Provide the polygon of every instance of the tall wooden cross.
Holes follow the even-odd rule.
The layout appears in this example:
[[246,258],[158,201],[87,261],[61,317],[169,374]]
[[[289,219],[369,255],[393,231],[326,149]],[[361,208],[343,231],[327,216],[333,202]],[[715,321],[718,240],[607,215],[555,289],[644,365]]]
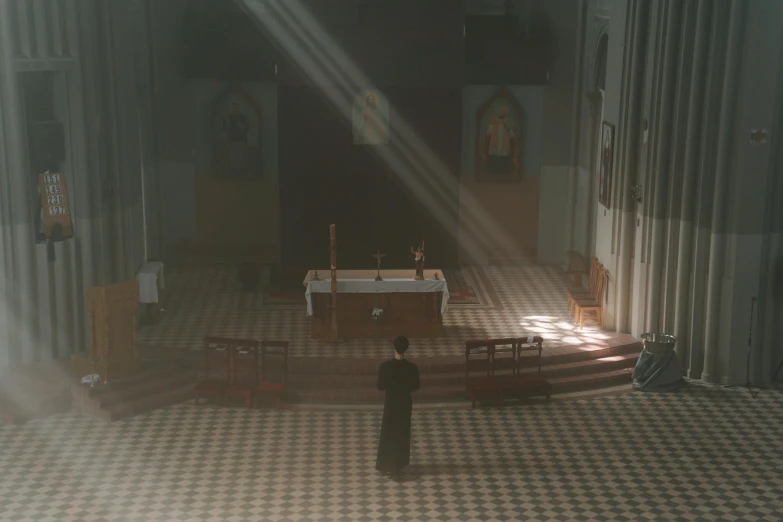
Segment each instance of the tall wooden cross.
[[333,223],[330,227],[330,257],[332,306],[331,307],[331,318],[330,341],[339,341],[337,313],[337,273],[336,260],[337,256],[336,235],[336,227]]
[[377,276],[374,281],[382,281],[382,279],[380,273],[381,259],[386,255],[381,253],[379,249],[376,254],[371,255],[371,257],[375,258],[377,262]]

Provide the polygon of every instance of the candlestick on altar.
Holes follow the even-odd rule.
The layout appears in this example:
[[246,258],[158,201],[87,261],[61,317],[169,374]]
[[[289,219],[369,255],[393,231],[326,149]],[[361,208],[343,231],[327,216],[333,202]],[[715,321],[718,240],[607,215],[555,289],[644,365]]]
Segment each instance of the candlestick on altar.
[[377,262],[377,276],[374,281],[382,281],[381,274],[380,276],[381,259],[386,255],[381,253],[379,249],[376,254],[371,255],[371,257],[375,258]]

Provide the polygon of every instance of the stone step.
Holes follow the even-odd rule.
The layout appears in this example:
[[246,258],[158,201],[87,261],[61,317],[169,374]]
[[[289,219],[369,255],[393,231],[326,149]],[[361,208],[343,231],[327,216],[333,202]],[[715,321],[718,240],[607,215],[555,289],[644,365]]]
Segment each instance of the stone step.
[[[349,358],[298,357],[289,359],[289,375],[304,374],[375,375],[379,366],[382,362],[387,361],[391,357],[361,359]],[[573,363],[626,355],[639,355],[642,347],[640,343],[631,343],[592,350],[579,350],[565,354],[553,355],[546,355],[546,347],[542,359],[542,367]],[[464,372],[465,356],[449,356],[447,357],[410,357],[410,360],[418,365],[421,375],[432,373],[453,373]]]
[[113,392],[117,392],[136,388],[146,382],[153,381],[181,371],[181,365],[170,362],[163,364],[155,364],[147,365],[141,372],[118,379],[110,379],[108,384],[99,383],[93,387],[87,386],[83,387],[77,386],[80,393],[93,397]]
[[148,380],[142,380],[134,385],[124,386],[118,390],[113,388],[112,384],[106,385],[107,389],[100,393],[89,396],[90,387],[84,385],[87,391],[87,396],[84,396],[81,400],[82,407],[89,407],[86,403],[93,403],[93,408],[107,408],[114,404],[117,404],[134,400],[145,396],[154,395],[168,389],[176,388],[182,385],[190,384],[192,386],[197,380],[193,377],[182,372],[177,371],[173,371]]
[[160,390],[156,393],[117,403],[84,413],[88,415],[110,421],[113,421],[141,414],[175,404],[180,403],[193,398],[193,390],[194,382],[184,384],[180,384],[179,386]]
[[[350,388],[330,389],[289,390],[287,401],[298,403],[372,403],[383,402],[384,393],[368,387],[364,389],[354,389]],[[625,385],[629,384],[633,367],[623,369],[554,379],[550,379],[553,389],[552,394],[563,394]],[[465,400],[466,396],[464,384],[454,385],[422,386],[414,395],[414,402],[460,401]]]
[[[571,362],[563,364],[542,366],[541,376],[550,380],[572,376],[584,375],[611,371],[634,367],[638,358],[638,353],[633,353],[583,361]],[[293,391],[303,391],[324,388],[360,388],[375,387],[377,378],[375,374],[359,375],[329,374],[317,374],[307,375],[291,374],[289,378],[289,388]],[[421,387],[448,385],[464,385],[465,379],[464,370],[451,373],[433,373],[421,375]],[[537,368],[533,367],[521,368],[520,374],[524,376],[537,374]],[[508,372],[498,372],[498,375],[508,374]],[[470,376],[478,376],[473,371]]]

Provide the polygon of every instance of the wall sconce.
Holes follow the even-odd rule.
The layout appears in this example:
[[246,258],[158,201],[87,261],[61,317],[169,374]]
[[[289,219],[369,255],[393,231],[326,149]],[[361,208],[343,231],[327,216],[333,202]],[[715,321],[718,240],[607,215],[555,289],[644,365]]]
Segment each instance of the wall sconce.
[[630,194],[632,200],[638,204],[642,204],[641,186],[639,185],[635,185],[631,187]]

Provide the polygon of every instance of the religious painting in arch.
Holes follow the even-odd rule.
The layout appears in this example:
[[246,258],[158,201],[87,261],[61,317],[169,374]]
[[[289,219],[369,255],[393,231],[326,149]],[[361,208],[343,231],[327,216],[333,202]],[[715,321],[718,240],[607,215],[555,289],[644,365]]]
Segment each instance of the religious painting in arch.
[[381,93],[374,89],[366,89],[357,95],[354,101],[352,113],[353,133],[353,144],[358,145],[388,145],[390,141],[389,106],[387,98]]
[[614,144],[615,126],[604,121],[602,125],[601,140],[599,178],[599,202],[608,209],[610,208],[612,177]]
[[261,111],[251,96],[236,85],[230,85],[213,103],[211,117],[211,131],[213,147],[213,173],[216,177],[242,179],[259,177],[261,173]]
[[476,158],[476,181],[483,182],[513,182],[521,180],[522,172],[522,154],[524,134],[524,111],[508,89],[503,88],[491,97],[489,101],[480,108],[477,115]]

